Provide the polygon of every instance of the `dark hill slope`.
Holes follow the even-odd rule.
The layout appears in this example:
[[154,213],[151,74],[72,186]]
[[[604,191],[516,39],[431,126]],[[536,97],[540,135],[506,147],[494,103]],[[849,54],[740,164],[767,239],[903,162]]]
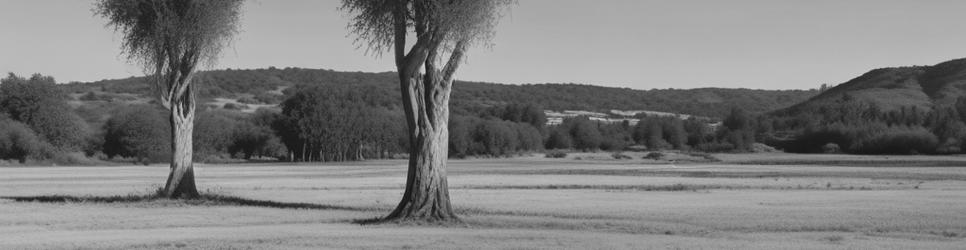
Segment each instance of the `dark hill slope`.
[[941,63],[931,67],[922,74],[919,81],[925,94],[929,96],[937,105],[950,105],[955,103],[956,99],[966,95],[966,59],[958,59]]
[[[508,103],[535,103],[552,110],[574,110],[605,111],[613,109],[624,110],[648,110],[688,114],[713,117],[724,117],[732,107],[739,107],[754,112],[766,112],[801,102],[815,95],[817,91],[797,90],[773,90],[727,89],[721,88],[640,90],[576,84],[535,84],[515,85],[475,82],[456,82],[452,101],[454,112],[469,112],[494,105]],[[195,79],[199,84],[198,95],[207,102],[217,99],[234,99],[249,98],[265,104],[278,104],[285,93],[289,93],[303,85],[353,86],[367,89],[367,93],[375,95],[375,99],[390,105],[398,103],[398,82],[394,73],[339,72],[330,70],[290,68],[280,69],[271,68],[247,70],[219,70],[203,72]],[[104,80],[95,82],[65,84],[64,88],[78,96],[88,93],[111,95],[132,95],[150,98],[150,86],[144,76],[124,79]]]
[[957,98],[966,96],[966,59],[959,59],[941,63],[934,66],[917,66],[876,69],[832,88],[806,101],[772,113],[779,116],[792,116],[803,113],[814,112],[824,109],[835,109],[846,103],[855,101],[869,103],[883,111],[888,111],[911,106],[926,110],[938,105],[947,106],[955,103]]

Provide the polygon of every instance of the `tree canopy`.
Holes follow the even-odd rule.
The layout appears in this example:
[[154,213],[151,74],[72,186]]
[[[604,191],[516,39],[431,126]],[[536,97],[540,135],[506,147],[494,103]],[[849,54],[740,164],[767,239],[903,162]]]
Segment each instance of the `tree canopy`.
[[188,86],[181,83],[190,78],[199,63],[213,63],[221,51],[238,31],[237,24],[241,13],[240,8],[243,0],[102,0],[95,5],[95,12],[109,20],[107,26],[112,27],[123,35],[121,48],[128,58],[144,67],[145,72],[152,73],[156,79],[156,91],[163,105],[170,105],[170,100],[185,93]]

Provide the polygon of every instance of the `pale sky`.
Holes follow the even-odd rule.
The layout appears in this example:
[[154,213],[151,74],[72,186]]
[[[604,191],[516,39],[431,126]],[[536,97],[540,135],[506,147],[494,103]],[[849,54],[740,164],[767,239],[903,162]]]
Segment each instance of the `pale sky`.
[[[519,4],[501,21],[493,49],[475,48],[469,52],[469,60],[456,75],[463,80],[505,83],[579,83],[640,89],[713,87],[779,89],[812,89],[823,83],[841,83],[874,68],[911,65],[928,65],[966,56],[966,1],[954,0],[659,0],[519,0]],[[119,54],[119,36],[104,26],[105,21],[91,13],[92,1],[70,0],[0,0],[0,71],[27,75],[36,72],[54,76],[59,82],[99,80],[143,75],[139,67],[133,66]],[[339,0],[251,0],[245,4],[240,33],[213,69],[283,67],[321,68],[348,71],[384,72],[394,70],[391,58],[368,56],[354,45],[346,30],[346,15],[338,11]]]

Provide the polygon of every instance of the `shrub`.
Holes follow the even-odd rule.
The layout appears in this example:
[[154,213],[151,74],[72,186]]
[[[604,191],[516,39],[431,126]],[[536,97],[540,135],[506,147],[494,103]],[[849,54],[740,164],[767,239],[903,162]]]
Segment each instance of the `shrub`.
[[63,151],[77,151],[83,149],[88,141],[89,129],[86,122],[66,106],[62,105],[51,104],[38,106],[35,112],[26,123],[40,136],[53,146]]
[[645,156],[644,155],[643,159],[661,160],[664,156],[664,154],[659,152],[653,152],[649,153]]
[[238,102],[242,104],[260,104],[260,102],[253,98],[249,97],[241,97],[237,99],[237,103]]
[[117,156],[134,158],[136,162],[146,164],[154,162],[164,162],[170,153],[170,125],[161,110],[147,105],[137,105],[127,108],[109,119],[105,125],[103,152],[110,158]]
[[710,142],[706,143],[702,143],[695,146],[696,149],[705,152],[727,152],[735,150],[735,146],[733,144],[726,142]]
[[560,129],[551,130],[548,138],[545,144],[545,148],[550,149],[568,149],[572,147],[572,140],[569,134],[564,131]]
[[67,97],[57,86],[52,77],[35,74],[28,79],[17,76],[11,73],[6,78],[0,79],[0,111],[9,115],[12,119],[28,125],[38,136],[62,151],[72,151],[81,149],[87,140],[88,130],[85,123],[68,105],[66,101]]
[[832,154],[841,153],[841,149],[839,145],[835,143],[826,143],[822,148],[822,152],[828,154]]
[[229,110],[241,110],[249,108],[249,106],[244,104],[243,104],[228,103],[224,104],[223,108]]
[[271,93],[267,93],[263,92],[254,95],[253,99],[261,103],[270,104],[276,104],[281,102],[284,96]]
[[615,159],[619,160],[632,159],[633,159],[632,157],[625,154],[622,153],[624,152],[614,152],[611,156]]
[[567,157],[567,153],[562,151],[557,150],[553,150],[546,153],[545,157],[548,158],[563,158]]
[[860,140],[849,149],[854,153],[867,154],[912,154],[933,153],[938,145],[938,138],[923,127],[914,127],[910,128],[902,127],[897,128],[893,128],[866,139]]
[[32,130],[22,123],[4,118],[0,118],[0,159],[14,159],[24,164],[28,158],[38,158],[42,157],[42,151],[45,145]]
[[87,92],[87,93],[79,97],[79,100],[84,101],[99,101],[101,100],[97,94],[93,92]]

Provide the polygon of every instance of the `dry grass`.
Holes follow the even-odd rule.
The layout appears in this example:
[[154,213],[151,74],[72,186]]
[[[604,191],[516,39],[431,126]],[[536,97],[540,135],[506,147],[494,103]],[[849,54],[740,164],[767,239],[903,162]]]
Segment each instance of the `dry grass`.
[[[247,249],[367,249],[378,248],[615,249],[670,248],[693,249],[958,249],[966,242],[966,168],[901,166],[883,167],[843,167],[812,164],[771,166],[713,164],[680,165],[645,163],[640,160],[581,161],[538,157],[450,161],[451,198],[464,223],[446,224],[398,224],[358,225],[359,221],[384,216],[396,205],[405,181],[405,161],[382,161],[340,164],[298,164],[198,165],[198,186],[207,189],[202,200],[166,200],[150,192],[167,176],[165,166],[0,168],[0,226],[0,249],[57,249],[94,248],[119,249]],[[788,156],[762,156],[766,159],[794,159]]]

